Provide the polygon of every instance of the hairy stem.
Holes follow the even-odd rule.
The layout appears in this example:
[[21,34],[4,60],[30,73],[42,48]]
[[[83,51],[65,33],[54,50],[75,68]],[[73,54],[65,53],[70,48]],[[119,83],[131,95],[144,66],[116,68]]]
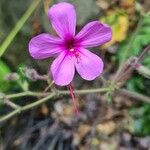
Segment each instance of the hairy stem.
[[[28,92],[24,92],[15,94],[7,95],[6,98],[16,98],[25,96],[29,95],[27,96],[33,96],[37,97],[42,96],[45,98],[40,99],[37,101],[18,108],[6,115],[0,118],[0,122],[1,122],[5,121],[21,112],[23,112],[30,109],[34,108],[45,102],[54,97],[60,95],[68,95],[71,93],[68,91],[59,91],[56,93],[52,92],[46,93],[42,93],[27,91]],[[83,94],[91,93],[106,92],[110,90],[109,88],[100,88],[98,89],[93,89],[81,90],[77,90],[73,91],[76,93]]]
[[[58,91],[57,93],[53,92],[49,93],[43,93],[43,95],[42,94],[42,93],[31,92],[27,92],[19,93],[14,95],[14,94],[6,96],[7,97],[13,98],[18,97],[26,96],[26,94],[29,94],[31,96],[35,96],[39,97],[39,95],[41,96],[46,96],[43,98],[39,99],[39,100],[21,107],[16,108],[16,109],[8,114],[3,116],[3,117],[0,118],[0,122],[6,121],[7,120],[21,112],[23,112],[31,109],[36,107],[52,98],[56,97],[55,96],[63,95],[67,95],[71,92],[67,91]],[[150,98],[138,93],[129,91],[124,89],[120,89],[115,91],[118,91],[120,93],[128,96],[135,99],[149,103],[150,103]],[[74,93],[82,94],[93,93],[108,92],[112,89],[108,88],[98,88],[100,89],[95,89],[79,90],[75,90]]]
[[141,101],[148,103],[150,103],[150,97],[148,97],[139,93],[132,91],[130,91],[125,89],[121,89],[117,91],[123,95],[125,95],[131,98]]
[[4,99],[4,104],[8,105],[9,106],[14,109],[20,108],[20,106],[7,99]]
[[51,98],[55,96],[56,94],[55,93],[51,93],[51,94],[37,101],[32,103],[18,108],[6,115],[0,118],[0,123],[7,120],[12,117],[18,114],[19,113],[23,112],[27,110],[29,110],[40,105],[41,104],[47,101]]
[[[26,96],[31,96],[40,97],[44,97],[50,94],[50,92],[37,92],[28,91],[19,93],[15,94],[12,94],[6,95],[6,98],[10,99],[12,98],[16,98]],[[106,92],[110,90],[110,88],[99,88],[97,89],[91,89],[79,90],[75,90],[74,93],[77,94],[82,94],[93,93]],[[70,93],[68,90],[60,91],[58,89],[57,93],[60,95],[69,95]]]

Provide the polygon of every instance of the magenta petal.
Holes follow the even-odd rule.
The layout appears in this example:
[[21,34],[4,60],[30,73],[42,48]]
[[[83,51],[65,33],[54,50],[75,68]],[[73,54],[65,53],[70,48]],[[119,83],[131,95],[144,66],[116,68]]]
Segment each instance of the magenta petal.
[[59,36],[64,39],[65,37],[66,39],[69,35],[69,37],[73,37],[75,35],[76,21],[76,13],[73,5],[70,4],[65,2],[61,2],[63,3],[56,4],[51,7],[48,12],[48,15],[53,27],[56,31]]
[[61,39],[57,38],[45,33],[41,34],[32,38],[29,43],[29,51],[31,56],[36,59],[44,59],[54,55],[57,54],[62,51],[62,49],[60,45],[61,45],[63,41]]
[[69,55],[64,52],[62,52],[54,61],[51,66],[51,70],[53,77],[53,81],[54,79],[55,84],[62,86],[67,85],[72,81],[74,76],[75,70],[74,62],[70,55]]
[[102,60],[101,59],[101,58],[89,51],[85,49],[81,49],[80,52],[78,59],[75,64],[77,72],[80,74],[83,79],[88,80],[93,80],[101,74],[103,70],[104,65]]
[[81,46],[88,47],[92,47],[101,45],[111,40],[112,36],[112,31],[110,27],[108,25],[100,23],[99,21],[94,21],[90,23],[89,23],[84,27],[83,28],[77,35],[76,38],[77,43],[80,43]]

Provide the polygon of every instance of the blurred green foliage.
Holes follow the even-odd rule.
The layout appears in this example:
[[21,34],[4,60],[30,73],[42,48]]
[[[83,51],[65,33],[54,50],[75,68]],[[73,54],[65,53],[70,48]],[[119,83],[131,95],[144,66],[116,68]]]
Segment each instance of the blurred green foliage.
[[[136,34],[136,35],[133,40],[131,38],[132,38],[129,34],[128,36],[129,38],[127,38],[121,43],[119,48],[118,51],[118,55],[117,57],[119,61],[120,63],[124,57],[124,52],[128,47],[130,43],[130,48],[128,52],[127,57],[128,58],[132,56],[138,56],[141,52],[144,46],[148,45],[150,42],[150,16],[145,16],[142,21],[139,29]],[[141,106],[135,106],[131,108],[131,115],[133,115],[134,122],[133,124],[134,128],[134,132],[139,135],[149,135],[150,133],[150,104],[143,103]],[[149,80],[147,80],[143,77],[137,74],[136,74],[132,76],[132,77],[127,83],[127,87],[129,90],[141,92],[145,94],[150,94],[149,92],[149,88],[147,88],[144,81],[150,82]],[[145,66],[149,68],[150,68],[150,56],[148,53],[144,59],[142,63]],[[133,34],[132,32],[131,34]],[[130,41],[132,40],[132,42]]]
[[[119,61],[120,64],[121,62],[124,58],[125,53],[124,52],[129,48],[127,55],[127,59],[128,58],[132,56],[138,56],[141,52],[141,51],[144,47],[150,43],[150,16],[146,16],[142,18],[141,25],[138,31],[137,32],[135,37],[128,35],[129,38],[127,38],[121,43],[117,52],[117,57]],[[146,90],[144,84],[144,78],[140,76],[136,75],[137,76],[133,76],[133,78],[129,80],[129,82],[127,84],[128,89],[137,91],[142,90],[140,91]],[[150,68],[150,58],[149,54],[147,55],[146,55],[142,63],[144,65],[149,68]],[[132,38],[133,38],[135,39],[131,39]],[[130,41],[132,40],[132,42]]]
[[[25,2],[22,0],[20,0],[16,2],[16,0],[7,1],[5,0],[1,0],[0,3],[0,32],[1,37],[0,38],[0,42],[2,41],[15,25],[16,23],[20,18],[26,10],[31,2],[29,1],[31,0],[26,0],[26,2]],[[31,31],[29,27],[25,26],[23,27],[21,32],[26,33],[28,33],[27,30],[29,31],[29,30]]]
[[[120,45],[118,51],[118,59],[120,63],[124,57],[124,52],[127,48],[130,43],[131,45],[127,55],[128,58],[132,56],[136,56],[140,54],[140,50],[145,46],[150,43],[150,16],[146,16],[142,19],[140,28],[137,32],[136,35],[133,40],[131,44],[130,42],[132,37],[129,34],[128,36]],[[150,57],[148,56],[144,58],[143,64],[147,66],[148,67],[150,67]]]
[[133,124],[134,128],[134,132],[138,135],[143,135],[141,136],[150,135],[150,105],[146,104],[141,105],[143,106],[137,107],[139,106],[131,108],[130,113],[133,116],[134,120]]

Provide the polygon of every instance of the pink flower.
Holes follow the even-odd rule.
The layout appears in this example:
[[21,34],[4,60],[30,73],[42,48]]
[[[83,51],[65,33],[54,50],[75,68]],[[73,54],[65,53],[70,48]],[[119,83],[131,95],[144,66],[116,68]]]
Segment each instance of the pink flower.
[[99,21],[94,21],[89,23],[75,36],[76,22],[76,13],[73,5],[65,2],[61,2],[63,3],[56,4],[51,7],[48,12],[48,16],[53,28],[54,28],[57,33],[59,37],[56,37],[46,33],[41,34],[35,37],[33,37],[29,43],[29,51],[32,57],[36,59],[43,59],[51,57],[58,56],[53,62],[50,69],[55,83],[62,86],[70,84],[73,79],[76,70],[84,80],[93,80],[101,74],[103,70],[104,65],[102,60],[96,55],[86,49],[87,48],[101,45],[111,40],[112,36],[112,32],[110,27],[108,25],[100,23]]

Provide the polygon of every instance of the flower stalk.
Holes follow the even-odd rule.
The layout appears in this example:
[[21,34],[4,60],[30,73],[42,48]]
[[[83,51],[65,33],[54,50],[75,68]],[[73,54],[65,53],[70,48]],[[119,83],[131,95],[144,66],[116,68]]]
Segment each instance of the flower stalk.
[[72,100],[74,111],[76,114],[77,115],[79,115],[79,110],[77,104],[76,98],[74,93],[74,89],[72,85],[71,84],[68,86],[68,91],[69,89],[70,93]]

